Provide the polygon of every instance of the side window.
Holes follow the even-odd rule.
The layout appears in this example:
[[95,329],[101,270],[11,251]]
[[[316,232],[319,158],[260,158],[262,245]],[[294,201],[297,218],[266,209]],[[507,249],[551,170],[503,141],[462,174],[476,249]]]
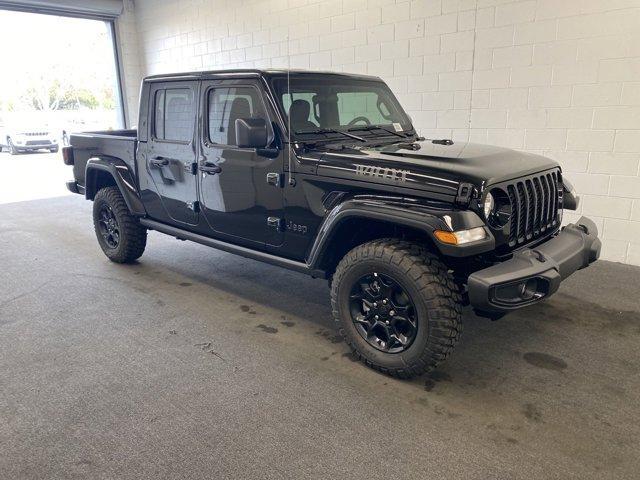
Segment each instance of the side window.
[[235,133],[235,120],[242,118],[264,118],[268,121],[262,101],[257,90],[252,87],[234,87],[232,88],[218,88],[210,90],[207,95],[208,113],[208,133],[210,142],[223,145],[237,145]]
[[177,88],[173,89],[158,90],[155,95],[155,100],[154,137],[159,140],[185,142],[189,142],[193,137],[193,133],[195,118],[194,99],[193,92],[187,88]]

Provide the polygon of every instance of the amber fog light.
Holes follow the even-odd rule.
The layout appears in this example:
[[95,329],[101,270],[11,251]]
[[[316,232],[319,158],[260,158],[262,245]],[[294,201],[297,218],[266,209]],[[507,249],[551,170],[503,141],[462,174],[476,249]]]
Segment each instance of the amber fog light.
[[460,245],[477,241],[483,240],[487,238],[487,233],[484,227],[476,227],[470,229],[453,232],[438,230],[433,231],[435,236],[440,242],[453,245]]

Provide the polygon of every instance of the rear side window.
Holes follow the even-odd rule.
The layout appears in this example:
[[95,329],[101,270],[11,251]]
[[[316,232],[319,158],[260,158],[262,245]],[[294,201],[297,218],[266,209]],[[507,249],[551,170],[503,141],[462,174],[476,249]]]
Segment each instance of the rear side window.
[[194,97],[193,92],[187,88],[178,88],[174,89],[164,89],[156,91],[154,102],[155,106],[154,111],[154,137],[159,140],[182,142],[186,143],[192,140],[193,135],[195,118]]
[[235,133],[235,120],[241,118],[267,118],[264,106],[257,90],[252,87],[235,87],[231,88],[218,88],[210,90],[207,95],[208,113],[208,133],[210,142],[223,145],[237,145]]

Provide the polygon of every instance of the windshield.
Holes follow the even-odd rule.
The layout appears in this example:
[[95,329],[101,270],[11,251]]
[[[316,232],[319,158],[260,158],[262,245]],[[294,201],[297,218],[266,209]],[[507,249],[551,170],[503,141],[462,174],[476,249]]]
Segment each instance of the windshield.
[[321,134],[346,139],[340,132],[357,131],[359,136],[366,137],[392,136],[399,132],[414,133],[410,120],[385,82],[330,75],[292,75],[288,82],[286,77],[281,77],[274,80],[273,85],[279,106],[285,116],[285,120],[291,122],[292,137],[301,141]]

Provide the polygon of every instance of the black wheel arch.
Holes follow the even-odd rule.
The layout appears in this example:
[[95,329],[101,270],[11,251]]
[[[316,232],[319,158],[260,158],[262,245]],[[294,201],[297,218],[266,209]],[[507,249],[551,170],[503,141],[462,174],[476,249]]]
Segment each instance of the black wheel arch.
[[123,160],[114,157],[106,156],[97,156],[90,158],[87,162],[85,172],[85,197],[89,200],[93,200],[97,192],[104,187],[115,186],[119,189],[130,211],[133,215],[140,216],[146,215],[146,211],[137,188],[134,176],[127,165]]
[[436,254],[457,257],[477,254],[494,248],[495,242],[492,235],[484,245],[475,245],[473,249],[442,244],[434,236],[434,230],[459,230],[484,226],[482,219],[472,211],[450,209],[442,205],[435,206],[411,201],[403,197],[357,196],[344,201],[332,209],[326,216],[308,255],[308,265],[331,274],[340,260],[349,250],[360,244],[376,239],[390,237],[419,242]]

